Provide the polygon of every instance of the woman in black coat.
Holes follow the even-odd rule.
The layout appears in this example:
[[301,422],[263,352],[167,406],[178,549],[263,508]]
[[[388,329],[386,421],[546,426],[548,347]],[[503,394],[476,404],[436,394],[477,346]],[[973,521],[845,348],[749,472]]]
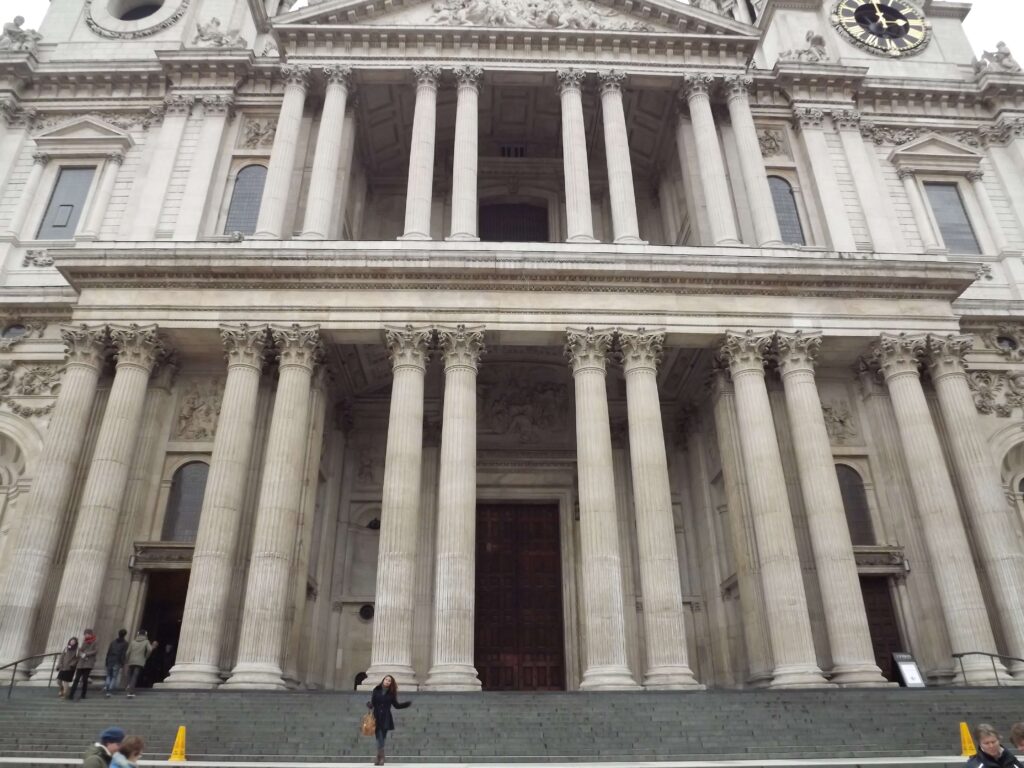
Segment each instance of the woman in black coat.
[[979,724],[975,729],[974,735],[978,748],[978,753],[968,761],[965,768],[1021,768],[1021,765],[1012,753],[1002,747],[999,733],[989,724]]
[[394,679],[391,675],[386,675],[378,686],[373,689],[371,701],[367,702],[367,707],[372,709],[376,725],[375,734],[378,748],[375,765],[383,765],[385,760],[385,744],[388,731],[395,730],[394,722],[391,712],[392,707],[400,710],[411,706],[411,702],[399,703],[398,698],[398,686]]

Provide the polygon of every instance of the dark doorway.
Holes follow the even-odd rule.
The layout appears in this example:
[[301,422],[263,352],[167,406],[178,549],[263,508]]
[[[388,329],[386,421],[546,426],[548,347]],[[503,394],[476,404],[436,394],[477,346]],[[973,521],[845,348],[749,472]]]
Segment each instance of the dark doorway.
[[885,576],[861,576],[860,581],[875,659],[883,675],[890,681],[897,681],[896,673],[892,661],[892,653],[904,651],[900,636],[897,618],[890,591],[889,578]]
[[564,690],[565,685],[559,521],[558,505],[488,504],[477,507],[476,593],[475,664],[484,690]]
[[140,627],[147,630],[149,640],[159,643],[148,658],[140,684],[146,688],[164,680],[168,675],[175,661],[190,573],[187,569],[167,571],[153,571],[149,572],[146,602]]
[[481,205],[479,213],[479,224],[480,240],[490,242],[549,242],[548,212],[546,207],[522,203],[495,203]]

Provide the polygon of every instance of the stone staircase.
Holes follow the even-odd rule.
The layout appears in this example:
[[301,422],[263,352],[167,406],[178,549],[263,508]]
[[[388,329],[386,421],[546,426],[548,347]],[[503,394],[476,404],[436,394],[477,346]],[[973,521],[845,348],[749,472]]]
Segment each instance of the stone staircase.
[[[491,693],[469,694],[415,693],[406,696],[414,706],[395,713],[398,729],[389,740],[392,759],[402,762],[488,762],[709,761],[784,758],[852,758],[955,755],[959,753],[958,721],[989,722],[1006,733],[1011,723],[1024,717],[1024,691],[1012,688],[967,689],[709,692],[697,693]],[[105,726],[116,724],[145,738],[148,758],[161,759],[169,755],[178,725],[187,725],[189,760],[239,761],[365,762],[374,750],[373,740],[357,733],[368,695],[355,693],[262,693],[142,691],[136,699],[91,693],[87,701],[60,701],[53,689],[16,688],[10,701],[0,697],[0,762],[5,758],[76,758]]]

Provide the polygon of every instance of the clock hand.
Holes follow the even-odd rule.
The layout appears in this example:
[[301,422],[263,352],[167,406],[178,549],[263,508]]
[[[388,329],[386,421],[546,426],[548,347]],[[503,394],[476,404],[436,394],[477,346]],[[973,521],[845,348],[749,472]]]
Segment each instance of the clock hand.
[[880,7],[878,0],[872,0],[872,4],[876,12],[876,17],[879,24],[882,25],[883,29],[887,28],[889,23],[886,18]]

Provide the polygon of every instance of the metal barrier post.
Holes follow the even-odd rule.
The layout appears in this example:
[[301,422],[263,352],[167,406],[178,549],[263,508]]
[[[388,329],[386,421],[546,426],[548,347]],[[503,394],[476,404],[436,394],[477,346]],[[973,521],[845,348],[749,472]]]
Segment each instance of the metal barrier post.
[[7,695],[8,701],[11,697],[12,693],[17,670],[18,663],[16,661],[12,668],[11,676]]
[[958,653],[957,657],[961,670],[961,675],[965,685],[966,685],[967,681],[966,679],[966,675],[963,663],[963,655]]
[[998,672],[997,667],[995,663],[995,656],[990,656],[990,660],[992,664],[994,674],[997,684],[997,686],[1001,687],[1001,682],[998,676]]

